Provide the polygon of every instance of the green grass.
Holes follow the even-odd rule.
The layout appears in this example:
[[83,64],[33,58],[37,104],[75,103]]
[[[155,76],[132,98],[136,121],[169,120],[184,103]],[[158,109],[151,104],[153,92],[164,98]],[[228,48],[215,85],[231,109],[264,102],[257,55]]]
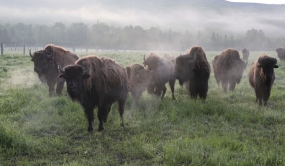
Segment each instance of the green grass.
[[[65,88],[62,97],[48,97],[48,89],[46,85],[42,85],[33,71],[33,65],[28,55],[2,55],[0,60],[0,165],[69,165],[73,166],[82,165],[195,165],[284,165],[285,161],[285,123],[284,106],[285,88],[284,84],[285,74],[285,62],[278,61],[279,68],[275,70],[276,76],[267,108],[256,105],[254,92],[248,82],[247,74],[248,68],[244,71],[242,82],[236,87],[234,92],[223,93],[217,86],[213,76],[213,70],[210,78],[208,96],[205,102],[199,100],[191,100],[187,94],[185,87],[180,87],[176,81],[175,93],[176,101],[172,101],[169,87],[163,101],[144,92],[140,102],[140,107],[136,107],[130,94],[127,102],[124,116],[125,120],[125,128],[120,127],[120,119],[117,109],[117,104],[113,105],[103,132],[95,131],[91,134],[87,132],[87,121],[80,103],[72,102],[68,96]],[[115,59],[119,64],[126,66],[134,62],[142,63],[143,56],[146,52],[99,52],[94,54]],[[249,61],[249,65],[259,56],[261,52],[252,52]],[[206,52],[210,64],[217,52]],[[97,129],[99,123],[95,115],[94,129]],[[271,56],[277,57],[275,52],[266,52]],[[176,52],[172,53],[176,56],[181,53]],[[86,52],[79,55],[86,56]],[[158,52],[161,56],[164,52]]]

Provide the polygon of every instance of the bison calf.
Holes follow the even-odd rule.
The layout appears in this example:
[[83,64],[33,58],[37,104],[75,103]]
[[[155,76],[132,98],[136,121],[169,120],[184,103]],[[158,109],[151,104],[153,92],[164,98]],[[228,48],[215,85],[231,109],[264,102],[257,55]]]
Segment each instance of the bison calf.
[[125,68],[118,64],[113,60],[106,58],[102,58],[95,56],[86,56],[76,61],[75,65],[71,65],[67,66],[62,70],[60,69],[61,74],[58,77],[63,78],[67,81],[67,91],[72,100],[79,101],[83,107],[89,123],[88,130],[90,133],[93,129],[92,124],[94,120],[94,109],[96,105],[99,108],[97,113],[99,121],[99,127],[98,131],[104,130],[103,123],[107,121],[107,117],[112,105],[115,101],[118,101],[118,107],[121,119],[121,125],[124,126],[123,119],[124,108],[126,99],[127,99],[128,89],[127,73]]
[[264,54],[262,54],[259,58],[259,59],[252,63],[248,72],[248,76],[250,85],[254,88],[256,96],[256,102],[259,101],[259,105],[262,105],[262,99],[266,107],[267,103],[267,102],[269,98],[272,85],[275,79],[275,77],[274,68],[278,68],[277,64],[276,66],[277,61],[276,59],[268,56]]

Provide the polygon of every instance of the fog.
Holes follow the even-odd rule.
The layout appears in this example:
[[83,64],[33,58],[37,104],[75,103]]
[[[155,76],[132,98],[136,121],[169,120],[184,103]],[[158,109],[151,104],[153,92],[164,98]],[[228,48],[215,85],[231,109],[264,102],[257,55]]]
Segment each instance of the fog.
[[1,24],[10,23],[15,23],[44,24],[51,25],[57,22],[62,22],[66,24],[77,22],[82,22],[91,26],[98,21],[111,25],[121,27],[131,25],[135,26],[138,25],[144,28],[157,27],[167,30],[170,29],[177,31],[197,31],[210,30],[218,32],[225,32],[235,34],[240,33],[244,34],[248,29],[262,29],[268,36],[285,36],[283,29],[285,25],[285,5],[266,5],[228,2],[224,0],[204,0],[187,2],[183,0],[173,2],[169,0],[149,1],[131,1],[127,0],[123,2],[112,0],[101,1],[101,0],[94,1],[88,0],[74,0],[70,1],[66,0],[59,1],[49,0],[38,1],[34,0],[18,1],[13,0],[9,1],[1,2],[0,13]]

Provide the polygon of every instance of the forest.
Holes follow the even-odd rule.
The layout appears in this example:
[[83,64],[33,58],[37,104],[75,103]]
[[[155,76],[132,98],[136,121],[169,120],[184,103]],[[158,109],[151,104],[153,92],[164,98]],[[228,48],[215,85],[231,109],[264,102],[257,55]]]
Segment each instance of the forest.
[[98,21],[96,23],[90,26],[81,22],[68,25],[62,22],[57,22],[50,26],[43,24],[26,24],[22,23],[12,24],[8,23],[4,24],[0,24],[0,42],[7,46],[25,45],[28,46],[44,46],[50,43],[67,47],[78,47],[103,49],[126,50],[142,50],[147,51],[151,50],[158,51],[186,51],[190,46],[197,45],[202,46],[205,50],[212,51],[221,51],[226,48],[230,47],[240,50],[245,47],[252,51],[275,51],[276,48],[285,46],[285,38],[281,36],[279,37],[275,37],[267,36],[265,32],[261,29],[250,29],[242,34],[229,34],[208,29],[199,31],[189,29],[183,32],[173,30],[170,28],[167,30],[163,30],[159,27],[153,26],[149,28],[144,28],[138,25],[131,25],[123,27],[117,27]]

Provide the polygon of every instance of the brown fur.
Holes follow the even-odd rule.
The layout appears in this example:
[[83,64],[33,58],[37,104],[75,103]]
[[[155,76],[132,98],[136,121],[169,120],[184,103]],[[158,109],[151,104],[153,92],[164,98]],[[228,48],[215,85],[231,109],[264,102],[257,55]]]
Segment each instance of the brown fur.
[[[49,87],[49,95],[53,97],[54,89],[55,85],[57,85],[56,90],[57,94],[60,96],[64,85],[64,80],[58,78],[59,73],[58,70],[58,66],[64,67],[68,65],[74,64],[77,59],[79,59],[79,57],[75,54],[62,48],[63,47],[52,45],[54,44],[50,44],[46,46],[44,50],[37,51],[32,55],[32,59],[31,59],[34,63],[34,67],[35,73],[36,71],[39,77],[45,76],[44,77]],[[52,57],[47,57],[50,56]]]
[[[176,58],[175,72],[174,73],[175,77],[179,80],[180,85],[183,85],[184,82],[186,82],[186,87],[188,91],[188,93],[191,97],[196,99],[199,94],[200,99],[201,98],[206,99],[208,88],[208,82],[210,75],[210,66],[205,54],[204,50],[200,47],[194,46],[196,47],[192,47],[188,53],[184,55],[182,55]],[[193,62],[194,57],[195,57],[195,61]]]
[[229,48],[225,50],[219,55],[215,56],[214,60],[212,62],[214,71],[214,75],[217,83],[219,87],[220,82],[221,83],[225,92],[227,91],[228,84],[230,90],[234,90],[237,83],[238,84],[239,83],[242,77],[243,70],[244,70],[247,64],[242,60],[241,61],[239,53],[236,49]]
[[[172,97],[173,101],[175,99],[174,94],[174,87],[175,83],[174,72],[174,61],[169,61],[168,59],[162,58],[157,55],[153,53],[151,53],[146,59],[143,63],[147,68],[150,72],[150,80],[148,85],[147,90],[149,94],[155,94],[163,99],[167,89],[165,85],[169,81],[169,85],[172,92]],[[166,55],[169,58],[171,58],[171,54],[170,56]]]
[[126,67],[127,70],[129,83],[130,87],[130,91],[132,95],[135,99],[136,103],[137,106],[139,101],[139,100],[143,92],[144,91],[145,91],[147,86],[149,82],[149,71],[142,66],[143,65],[138,64],[134,63],[136,64],[131,64],[131,65]]
[[264,54],[262,54],[259,58],[259,59],[253,62],[250,67],[248,72],[248,76],[250,85],[254,88],[256,96],[256,102],[259,101],[259,105],[262,105],[262,99],[264,103],[264,105],[267,105],[267,102],[269,98],[272,85],[275,79],[275,77],[274,68],[278,68],[277,64],[276,66],[277,61],[276,59],[268,56]]
[[80,102],[83,107],[89,123],[88,131],[92,131],[93,129],[92,125],[94,120],[94,109],[97,105],[98,109],[97,115],[100,122],[99,125],[99,131],[103,130],[103,122],[106,122],[109,111],[110,113],[111,105],[116,101],[118,101],[119,112],[121,117],[122,125],[124,125],[123,120],[124,106],[127,98],[128,90],[128,78],[127,73],[125,68],[124,68],[115,61],[111,59],[95,56],[86,56],[76,61],[75,65],[70,65],[64,68],[64,72],[59,76],[65,78],[67,82],[67,90],[71,98]]

